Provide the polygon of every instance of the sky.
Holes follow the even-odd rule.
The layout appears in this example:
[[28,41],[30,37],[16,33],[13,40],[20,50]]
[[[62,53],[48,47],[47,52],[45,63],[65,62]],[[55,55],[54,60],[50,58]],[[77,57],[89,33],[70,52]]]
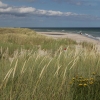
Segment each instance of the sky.
[[100,0],[0,0],[0,27],[100,27]]

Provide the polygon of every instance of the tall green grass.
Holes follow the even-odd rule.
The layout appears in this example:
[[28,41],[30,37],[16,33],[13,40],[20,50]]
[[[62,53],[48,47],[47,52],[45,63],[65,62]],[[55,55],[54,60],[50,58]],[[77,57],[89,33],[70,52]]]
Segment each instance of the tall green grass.
[[[70,88],[71,90],[70,82],[72,78],[78,75],[78,76],[82,76],[86,78],[90,78],[92,74],[92,72],[95,72],[99,74],[100,68],[99,69],[100,63],[100,56],[96,54],[92,51],[89,53],[88,53],[85,51],[81,51],[77,52],[69,48],[69,49],[66,50],[68,51],[60,50],[60,52],[56,52],[56,53],[52,58],[51,54],[47,55],[49,54],[45,55],[39,54],[39,51],[26,51],[22,54],[20,56],[20,52],[16,55],[17,57],[16,58],[12,58],[12,61],[7,59],[1,58],[0,63],[0,88],[0,96],[1,100],[26,100],[50,100],[54,99],[52,100],[73,100],[72,96],[71,98]],[[86,99],[88,100],[91,98]],[[86,100],[85,99],[81,99],[84,100]]]
[[[12,33],[8,34],[4,33],[0,35],[6,38],[1,38],[0,41],[0,100],[78,100],[80,99],[76,99],[81,97],[81,100],[91,100],[91,96],[88,96],[91,91],[92,88],[96,88],[94,84],[91,89],[87,88],[88,90],[86,97],[83,97],[86,95],[83,95],[84,91],[85,90],[80,90],[83,92],[81,93],[76,91],[81,87],[76,88],[81,84],[76,82],[78,81],[73,81],[78,77],[83,77],[86,79],[92,78],[92,74],[96,72],[95,76],[99,76],[100,68],[100,54],[99,54],[93,49],[87,50],[87,48],[77,48],[77,43],[68,39],[62,39],[56,40],[32,33],[31,34],[30,36],[24,35],[29,33],[20,33],[12,35]],[[99,97],[99,91],[98,91],[92,95],[95,97],[94,100],[97,100],[96,97]],[[97,85],[97,88],[99,88],[99,85]],[[25,36],[23,39],[23,35]],[[12,32],[11,29],[10,32]],[[99,81],[99,79],[96,80]],[[14,33],[14,28],[13,31]],[[26,41],[25,39],[26,36]]]
[[55,40],[57,39],[48,38],[42,35],[38,34],[32,30],[28,29],[18,28],[10,28],[4,29],[6,28],[0,28],[0,48],[1,46],[4,52],[7,47],[8,47],[10,52],[13,54],[16,49],[21,49],[21,48],[29,50],[30,49],[37,48],[41,48],[43,51],[43,49],[46,50],[50,50],[54,53],[61,45],[64,49],[65,48],[69,45],[73,45],[77,44],[76,42],[70,39],[59,39]]

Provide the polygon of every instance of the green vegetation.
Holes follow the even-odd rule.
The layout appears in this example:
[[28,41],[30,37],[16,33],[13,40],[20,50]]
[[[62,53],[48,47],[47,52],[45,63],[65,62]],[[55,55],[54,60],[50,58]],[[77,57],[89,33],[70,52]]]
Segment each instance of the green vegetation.
[[12,53],[11,54],[17,49],[20,50],[22,47],[22,49],[26,49],[29,50],[37,47],[41,47],[42,51],[43,49],[48,50],[52,50],[54,53],[60,46],[65,47],[68,45],[72,44],[76,44],[76,42],[71,40],[72,39],[62,39],[58,40],[57,38],[57,40],[50,38],[48,38],[42,35],[36,34],[36,32],[32,31],[34,30],[19,28],[12,28],[8,29],[2,28],[0,30],[0,47],[2,47],[3,51],[8,48],[10,49],[8,50]]
[[76,77],[72,79],[72,82],[70,82],[71,88],[72,89],[71,92],[73,99],[74,100],[90,100],[88,99],[93,100],[100,100],[100,95],[99,97],[100,93],[100,87],[99,89],[100,85],[100,76],[96,75],[94,71],[92,76],[91,74],[91,78],[87,78],[81,77],[76,76]]
[[100,68],[100,54],[98,54],[95,50],[91,48],[89,51],[87,50],[90,45],[88,47],[87,45],[81,48],[81,44],[79,44],[80,48],[77,48],[77,44],[75,41],[68,39],[56,39],[48,38],[42,35],[37,34],[32,30],[28,29],[18,28],[7,29],[1,28],[0,31],[0,100],[99,100],[100,88],[99,90],[100,84],[99,76]]
[[88,43],[90,42],[86,43],[88,42],[84,42],[80,43],[84,49],[85,47],[86,49],[91,51],[92,49],[95,50],[97,49],[93,43]]

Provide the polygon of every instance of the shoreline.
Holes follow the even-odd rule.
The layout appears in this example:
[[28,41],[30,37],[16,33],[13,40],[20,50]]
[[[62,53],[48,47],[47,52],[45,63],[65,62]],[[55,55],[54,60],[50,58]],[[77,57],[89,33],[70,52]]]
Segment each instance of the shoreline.
[[96,45],[100,45],[100,41],[90,38],[80,34],[69,33],[59,32],[37,32],[36,30],[36,33],[41,34],[46,36],[51,37],[55,39],[62,38],[68,38],[74,40],[78,43],[83,42],[87,42],[92,43]]

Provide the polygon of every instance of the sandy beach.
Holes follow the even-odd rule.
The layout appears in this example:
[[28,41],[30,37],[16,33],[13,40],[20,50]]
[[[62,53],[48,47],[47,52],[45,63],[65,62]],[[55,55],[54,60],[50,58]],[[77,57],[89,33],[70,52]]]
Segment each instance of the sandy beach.
[[97,45],[100,45],[100,41],[92,39],[80,34],[67,33],[59,32],[37,32],[37,33],[50,37],[57,39],[58,38],[69,38],[76,41],[78,43],[86,41],[84,42],[90,42]]
[[44,35],[50,37],[51,37],[55,39],[62,38],[69,38],[76,41],[78,43],[82,42],[86,42],[93,43],[96,47],[99,52],[100,52],[100,41],[92,39],[80,34],[67,33],[59,32],[38,32],[36,33]]

